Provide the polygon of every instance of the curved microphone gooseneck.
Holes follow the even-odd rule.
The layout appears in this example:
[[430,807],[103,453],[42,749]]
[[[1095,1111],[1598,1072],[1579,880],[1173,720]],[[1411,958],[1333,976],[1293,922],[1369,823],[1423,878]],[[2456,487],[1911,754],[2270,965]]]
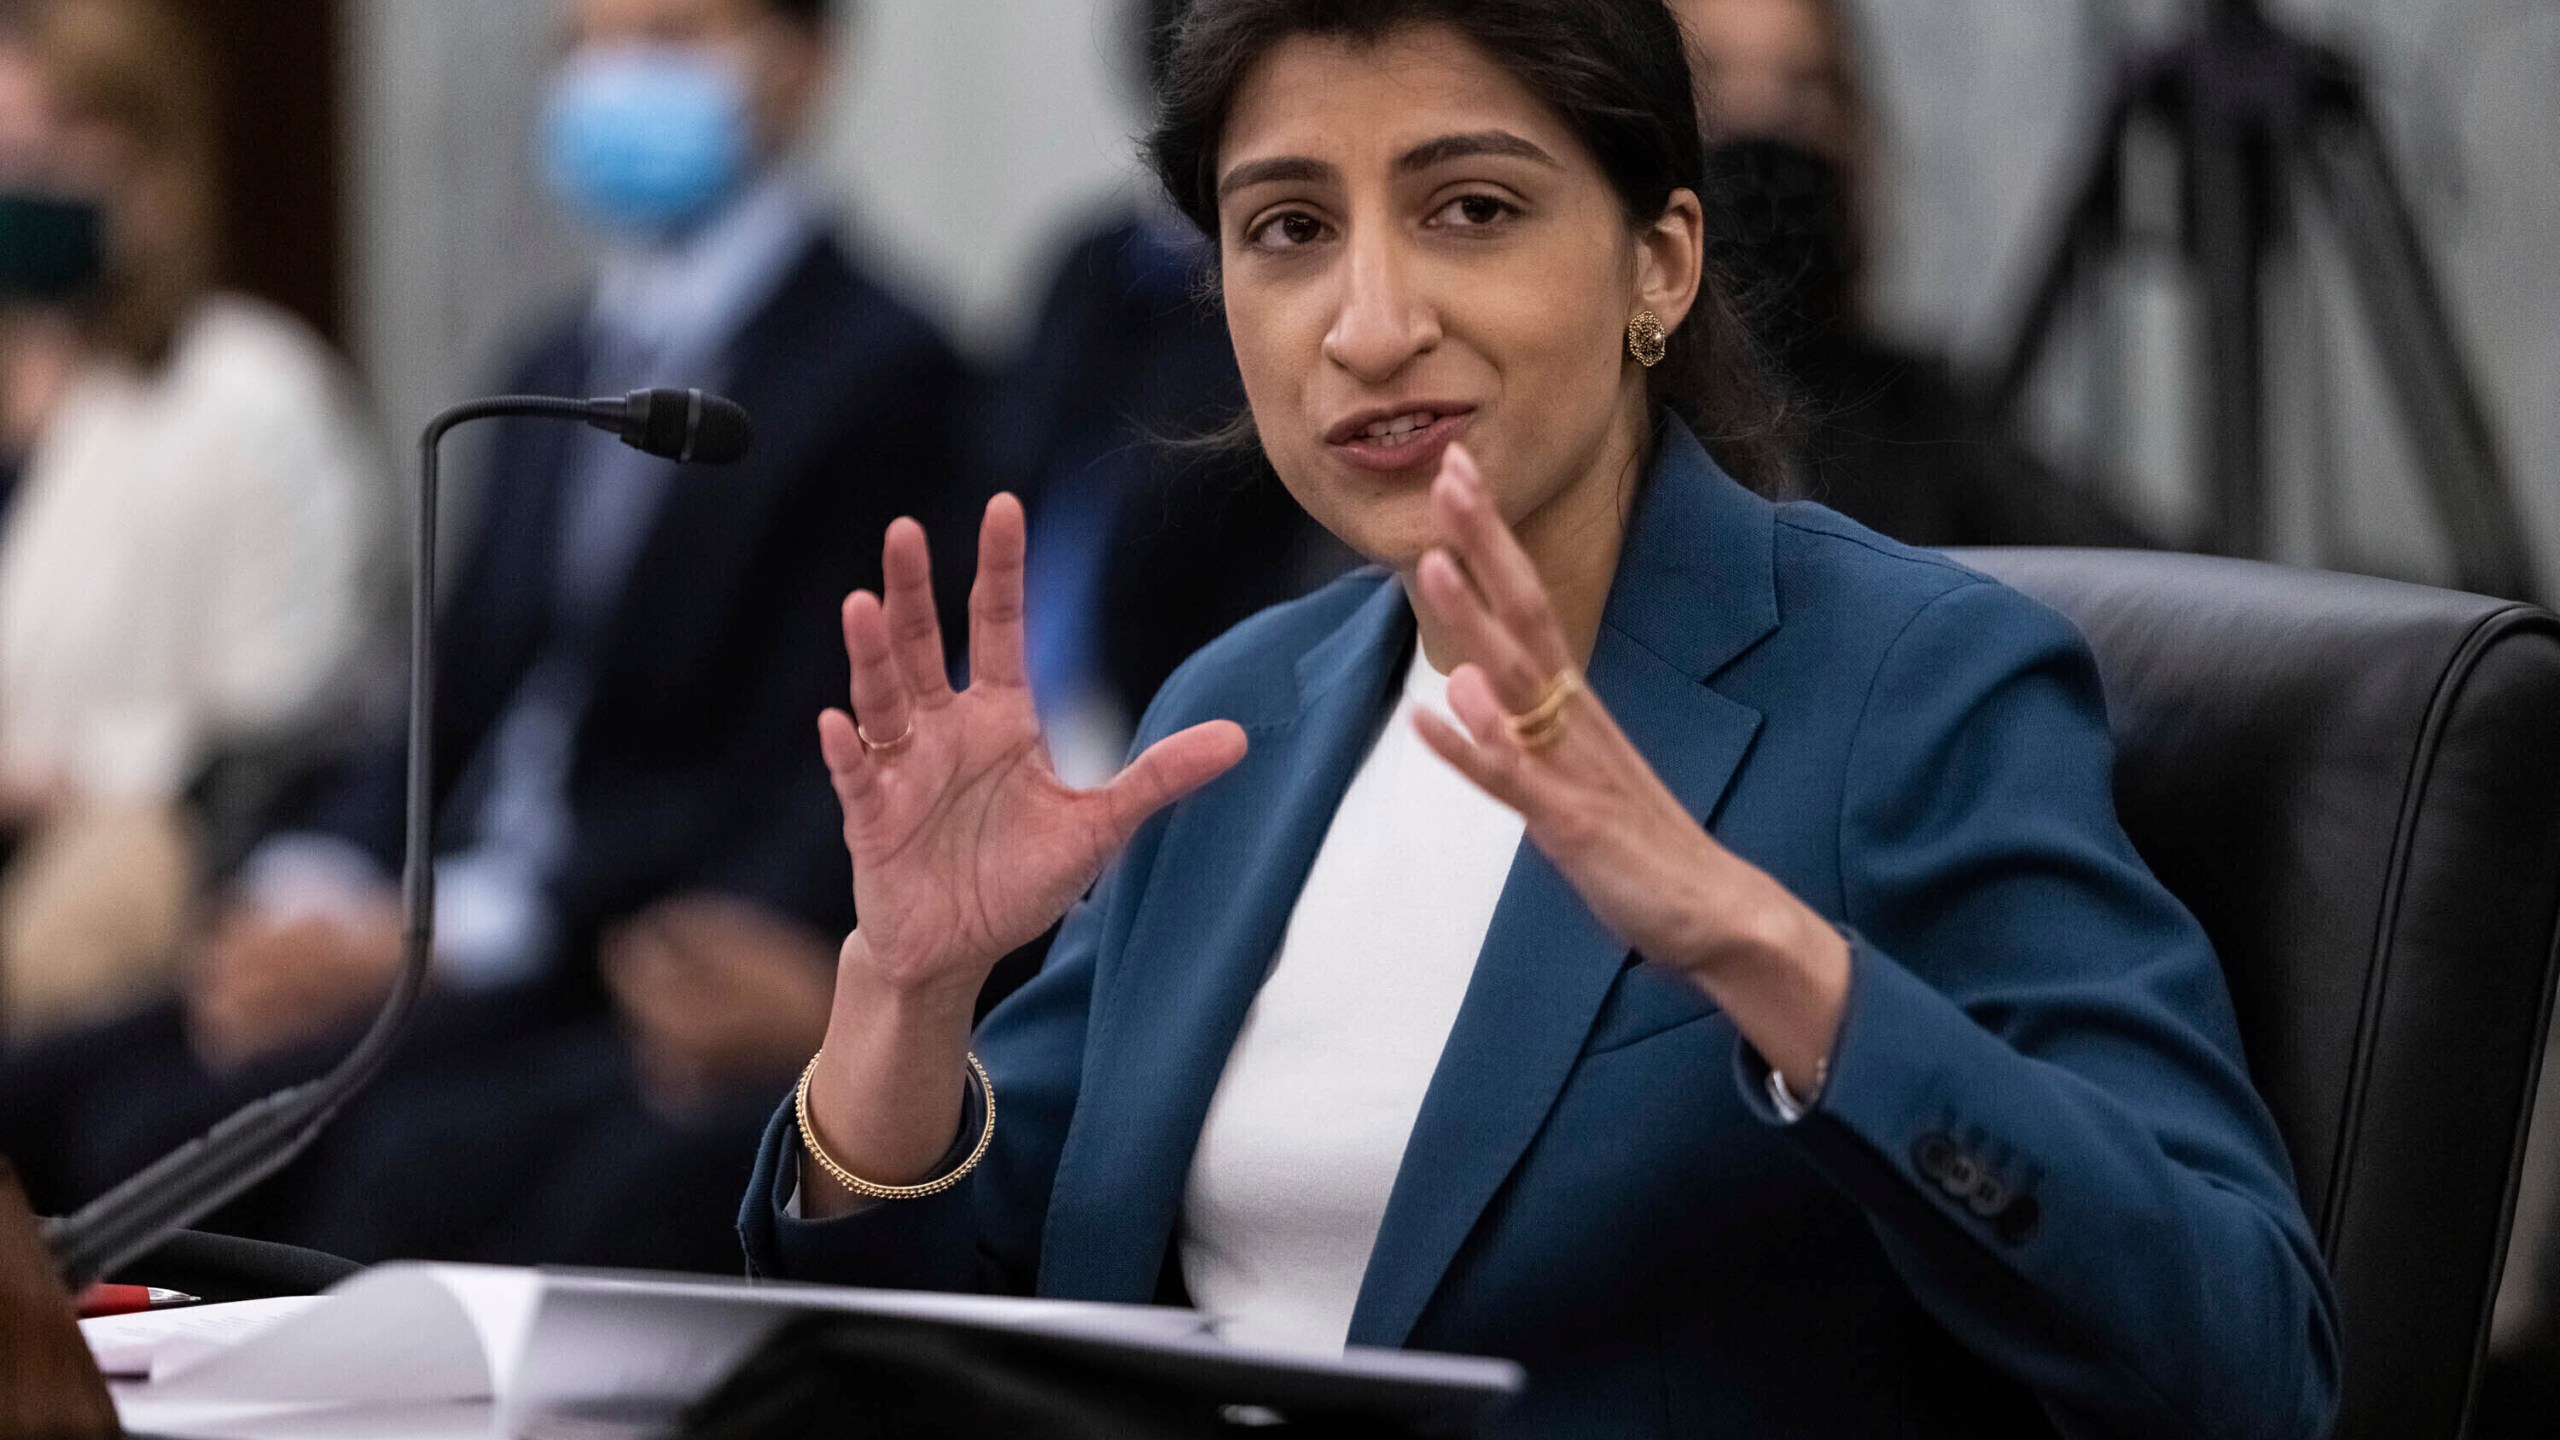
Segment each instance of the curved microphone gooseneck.
[[752,422],[737,404],[699,390],[658,389],[593,400],[530,396],[495,397],[456,404],[435,416],[422,431],[412,553],[410,694],[403,876],[403,955],[396,982],[371,1025],[339,1063],[324,1075],[250,1102],[205,1133],[141,1171],[74,1214],[48,1221],[42,1234],[71,1293],[141,1256],[169,1235],[221,1207],[299,1155],[346,1102],[379,1074],[405,1030],[428,973],[433,937],[433,725],[435,682],[434,603],[440,443],[450,429],[492,417],[578,420],[606,430],[646,453],[681,462],[722,465],[743,457],[752,443]]

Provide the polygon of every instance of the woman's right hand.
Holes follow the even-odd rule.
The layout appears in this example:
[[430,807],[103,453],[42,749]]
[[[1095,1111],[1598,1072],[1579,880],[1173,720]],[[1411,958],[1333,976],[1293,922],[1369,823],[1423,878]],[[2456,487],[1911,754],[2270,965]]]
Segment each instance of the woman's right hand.
[[1026,676],[1024,621],[1025,522],[1019,501],[1000,494],[986,509],[970,609],[971,683],[956,693],[948,683],[924,532],[912,519],[895,522],[883,542],[884,599],[857,591],[842,607],[843,632],[851,667],[852,714],[831,710],[821,719],[822,748],[842,807],[860,929],[847,943],[840,974],[871,992],[966,1005],[1002,956],[1038,937],[1072,905],[1148,817],[1232,767],[1247,748],[1239,726],[1219,720],[1159,740],[1103,788],[1078,791],[1059,780],[1050,765]]
[[[809,1125],[836,1162],[881,1185],[919,1183],[953,1142],[961,1114],[973,1002],[995,963],[1054,924],[1149,816],[1233,766],[1246,750],[1242,729],[1228,721],[1203,724],[1157,742],[1100,790],[1074,790],[1051,771],[1026,677],[1024,645],[1024,514],[1013,496],[998,496],[986,509],[971,605],[972,682],[964,692],[949,687],[923,530],[909,519],[892,524],[883,547],[884,598],[856,592],[841,615],[851,670],[852,714],[831,710],[821,718],[821,744],[843,812],[860,927],[843,944],[822,1059],[808,1081]],[[812,1160],[803,1159],[803,1215],[817,1220],[847,1212],[855,1201]]]

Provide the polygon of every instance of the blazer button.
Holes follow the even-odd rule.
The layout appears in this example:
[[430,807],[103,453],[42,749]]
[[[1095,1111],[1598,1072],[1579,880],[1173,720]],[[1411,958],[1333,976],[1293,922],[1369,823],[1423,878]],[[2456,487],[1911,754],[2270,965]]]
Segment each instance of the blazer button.
[[1964,1198],[1968,1208],[1978,1217],[1988,1220],[2000,1215],[2008,1205],[2010,1196],[2005,1186],[1988,1174],[1983,1174]]
[[1920,1137],[1914,1144],[1913,1155],[1914,1164],[1924,1176],[1932,1180],[1942,1180],[1948,1163],[1957,1153],[1952,1140],[1942,1133],[1930,1132]]
[[1968,1156],[1958,1153],[1949,1157],[1939,1177],[1941,1188],[1951,1197],[1962,1199],[1968,1196],[1979,1182],[1985,1178],[1975,1161]]

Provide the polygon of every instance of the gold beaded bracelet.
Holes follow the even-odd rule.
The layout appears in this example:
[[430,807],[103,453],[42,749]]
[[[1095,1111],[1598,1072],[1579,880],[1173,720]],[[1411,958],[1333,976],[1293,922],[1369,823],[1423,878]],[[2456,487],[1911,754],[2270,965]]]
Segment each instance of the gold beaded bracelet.
[[881,1185],[855,1176],[831,1157],[816,1138],[809,1114],[809,1092],[813,1075],[824,1053],[820,1051],[803,1071],[795,1093],[795,1109],[799,1132],[806,1153],[836,1183],[854,1195],[883,1200],[918,1199],[940,1194],[956,1186],[977,1167],[989,1147],[995,1127],[995,1096],[989,1074],[973,1052],[967,1055],[967,1062],[983,1093],[985,1111],[981,1133],[965,1161],[947,1175],[921,1184],[902,1186]]

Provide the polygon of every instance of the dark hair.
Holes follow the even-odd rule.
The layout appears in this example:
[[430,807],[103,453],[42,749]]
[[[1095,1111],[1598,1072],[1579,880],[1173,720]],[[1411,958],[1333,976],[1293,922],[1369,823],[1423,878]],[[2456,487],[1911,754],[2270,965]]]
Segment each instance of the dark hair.
[[[1662,216],[1676,190],[1691,189],[1710,205],[1694,90],[1681,32],[1663,0],[1192,0],[1173,38],[1165,86],[1146,153],[1173,201],[1205,234],[1217,234],[1216,174],[1223,133],[1235,96],[1256,65],[1280,42],[1303,34],[1373,43],[1407,27],[1438,24],[1460,33],[1552,109],[1596,159],[1632,225]],[[1694,308],[1649,379],[1656,403],[1691,423],[1728,471],[1758,489],[1773,487],[1785,462],[1785,421],[1725,284],[1709,266]]]
[[1172,71],[1174,42],[1191,0],[1138,0],[1132,16],[1138,26],[1144,74],[1149,83],[1149,96],[1160,103],[1168,88]]

